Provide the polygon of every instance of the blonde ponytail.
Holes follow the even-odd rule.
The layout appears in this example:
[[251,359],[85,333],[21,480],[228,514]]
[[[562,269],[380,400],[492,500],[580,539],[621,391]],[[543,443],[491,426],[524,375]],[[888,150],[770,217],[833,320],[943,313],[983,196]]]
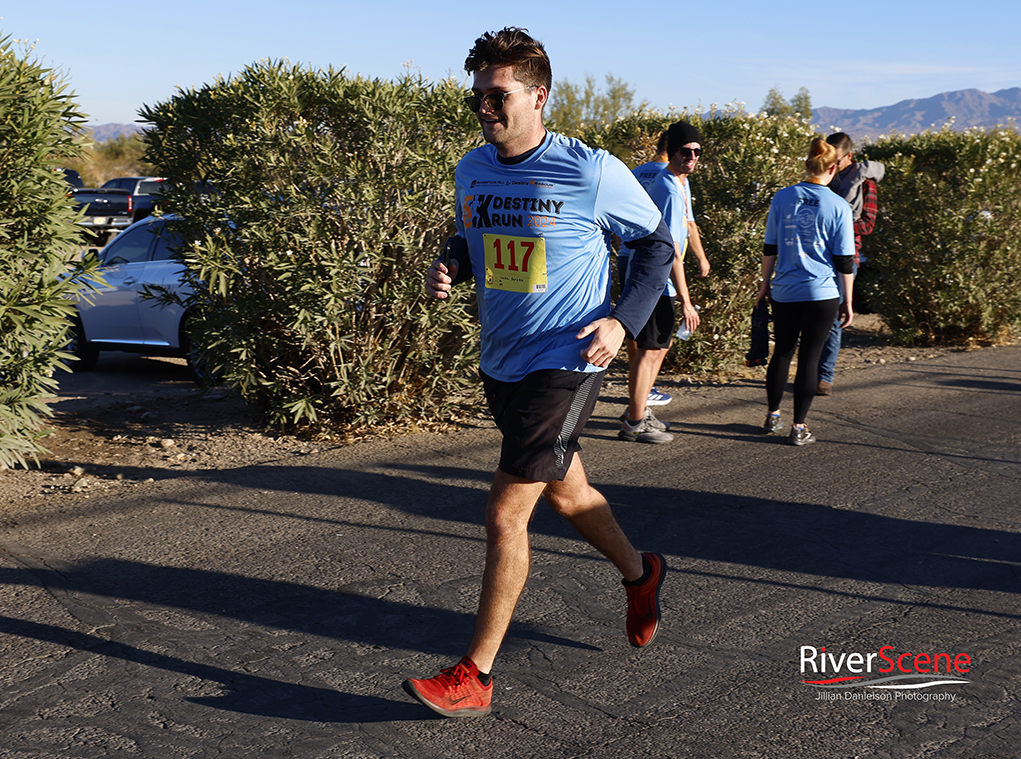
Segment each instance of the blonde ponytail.
[[809,176],[820,177],[828,173],[829,169],[838,162],[837,150],[822,138],[816,137],[811,141],[808,157],[805,162],[806,170]]

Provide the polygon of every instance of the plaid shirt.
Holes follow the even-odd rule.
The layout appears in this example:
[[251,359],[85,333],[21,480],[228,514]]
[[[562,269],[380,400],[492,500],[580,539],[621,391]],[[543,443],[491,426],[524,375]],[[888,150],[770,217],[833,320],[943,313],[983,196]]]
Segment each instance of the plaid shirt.
[[863,205],[861,215],[854,223],[855,259],[856,264],[860,263],[861,238],[865,235],[869,235],[874,231],[878,210],[878,192],[876,182],[868,178],[862,184],[862,191]]

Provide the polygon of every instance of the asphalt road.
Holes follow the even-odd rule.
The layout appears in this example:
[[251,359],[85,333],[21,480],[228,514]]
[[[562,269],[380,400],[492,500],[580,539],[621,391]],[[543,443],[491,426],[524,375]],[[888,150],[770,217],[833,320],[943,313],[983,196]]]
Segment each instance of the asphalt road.
[[[664,627],[649,650],[632,650],[624,637],[624,595],[613,569],[541,504],[533,523],[533,572],[497,667],[493,715],[486,718],[444,721],[410,700],[399,687],[406,676],[430,676],[459,658],[470,636],[484,551],[482,508],[500,440],[491,428],[374,442],[236,470],[192,472],[134,491],[40,507],[0,535],[0,757],[779,757],[1015,757],[1021,755],[1021,516],[1021,348],[1000,348],[845,373],[833,397],[817,399],[809,420],[821,442],[799,449],[758,433],[765,411],[763,383],[751,380],[718,387],[674,388],[676,400],[656,413],[680,426],[678,440],[667,446],[632,445],[615,439],[624,388],[608,387],[583,440],[585,466],[639,549],[665,553],[671,569],[663,589]],[[806,682],[857,676],[826,686]]]

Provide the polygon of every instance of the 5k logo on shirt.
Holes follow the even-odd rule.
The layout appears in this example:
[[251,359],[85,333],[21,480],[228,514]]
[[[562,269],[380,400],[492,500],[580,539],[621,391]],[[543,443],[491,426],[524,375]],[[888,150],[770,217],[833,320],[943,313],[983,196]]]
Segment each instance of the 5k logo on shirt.
[[556,226],[556,221],[563,211],[564,201],[531,197],[508,197],[490,194],[479,194],[464,196],[462,215],[465,229],[522,228],[550,228]]

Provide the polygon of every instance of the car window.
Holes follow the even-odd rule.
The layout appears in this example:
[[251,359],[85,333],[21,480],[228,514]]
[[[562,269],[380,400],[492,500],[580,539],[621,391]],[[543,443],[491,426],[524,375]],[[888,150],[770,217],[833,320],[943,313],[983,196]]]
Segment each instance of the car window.
[[152,226],[147,224],[119,235],[103,249],[100,255],[103,264],[109,266],[147,261],[154,237]]
[[62,169],[64,176],[69,185],[80,188],[84,186],[80,176],[77,171],[70,169]]
[[169,260],[176,257],[175,250],[180,249],[183,241],[182,235],[178,232],[168,229],[164,226],[158,236],[152,258],[153,261]]
[[143,181],[138,184],[135,194],[144,194],[157,195],[162,193],[164,185],[164,183],[160,181]]

